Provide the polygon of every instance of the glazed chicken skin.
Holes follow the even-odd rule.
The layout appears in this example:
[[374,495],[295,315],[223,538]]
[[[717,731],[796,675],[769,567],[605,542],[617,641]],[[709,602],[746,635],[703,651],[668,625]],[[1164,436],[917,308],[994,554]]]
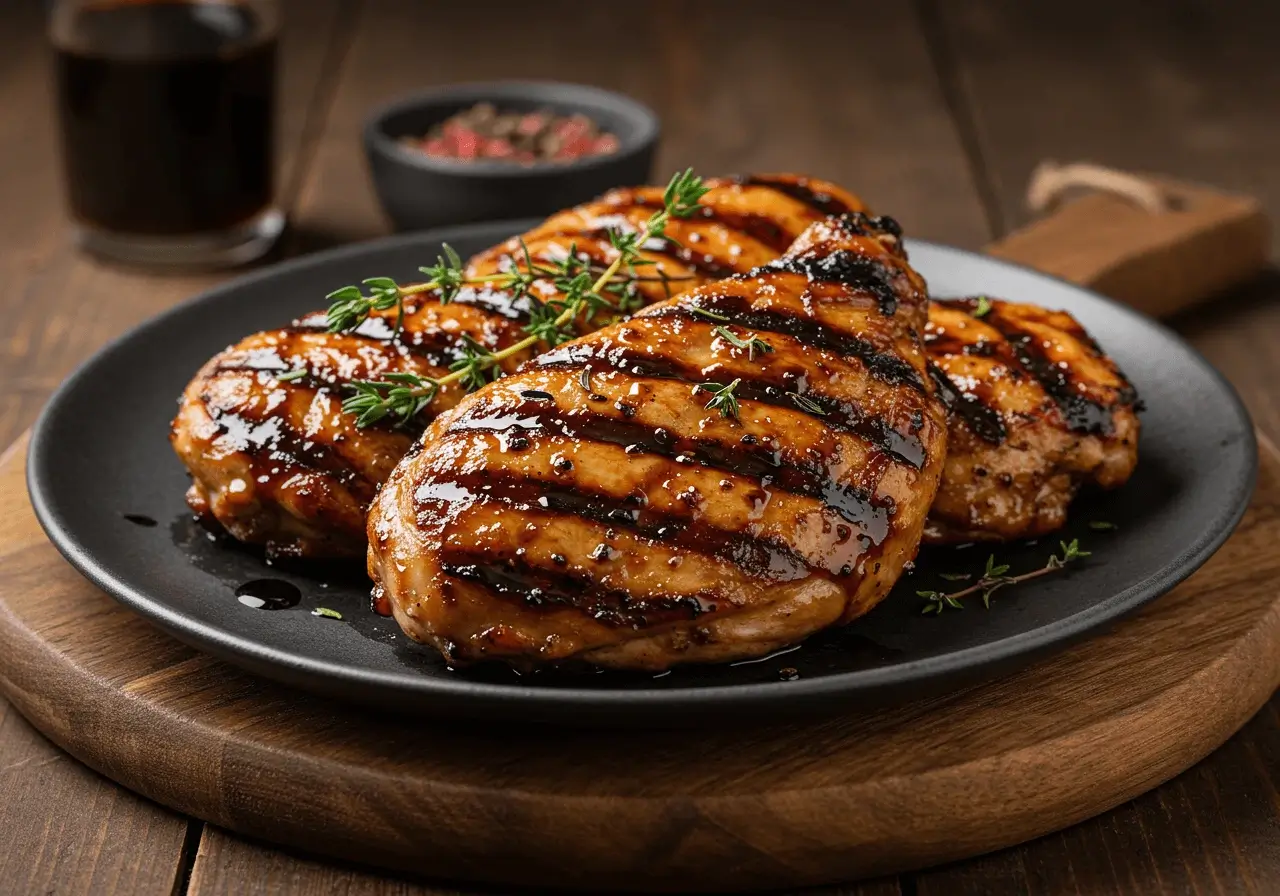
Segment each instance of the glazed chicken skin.
[[[926,285],[909,266],[892,221],[844,214],[811,226],[779,261],[644,309],[632,318],[539,355],[516,373],[476,391],[435,421],[381,490],[369,513],[369,573],[406,633],[437,648],[453,664],[497,659],[520,667],[569,662],[649,671],[689,662],[720,662],[761,655],[863,614],[887,594],[917,549],[945,456],[946,413],[927,372],[922,340],[927,304]],[[727,385],[735,400],[731,411],[707,398]]]
[[1137,394],[1131,384],[1070,314],[1012,302],[976,298],[933,302],[925,335],[931,374],[950,415],[948,450],[941,486],[926,529],[927,542],[991,541],[1041,537],[1065,524],[1068,506],[1084,482],[1111,489],[1125,483],[1136,467],[1139,429]]
[[[377,312],[352,333],[332,334],[323,311],[303,316],[284,328],[254,334],[211,359],[187,386],[171,429],[171,442],[193,477],[187,501],[196,514],[242,541],[265,545],[270,554],[310,557],[360,556],[365,550],[365,512],[375,492],[429,421],[461,400],[463,389],[451,383],[408,426],[378,425],[362,429],[340,409],[346,383],[402,371],[437,378],[460,356],[467,338],[495,351],[520,341],[534,305],[559,296],[551,282],[543,279],[519,299],[499,289],[467,287],[446,305],[430,292],[407,299],[402,333],[394,332],[395,311]],[[742,272],[776,259],[807,226],[831,213],[862,210],[861,201],[832,184],[790,175],[711,180],[695,216],[671,221],[666,231],[675,241],[649,241],[640,255],[656,265],[642,267],[628,311],[709,280]],[[466,272],[473,277],[525,266],[524,245],[536,263],[552,264],[572,250],[601,268],[614,259],[607,229],[637,229],[663,202],[660,186],[616,190],[595,202],[555,215],[518,240],[514,238],[471,259]],[[509,373],[534,353],[530,351],[507,358],[502,371]],[[578,321],[583,333],[610,321],[598,315]]]

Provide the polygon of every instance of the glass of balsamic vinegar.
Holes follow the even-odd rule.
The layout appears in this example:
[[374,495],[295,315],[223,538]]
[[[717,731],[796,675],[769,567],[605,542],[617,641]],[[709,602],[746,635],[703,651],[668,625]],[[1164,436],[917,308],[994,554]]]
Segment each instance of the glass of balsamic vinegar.
[[97,255],[134,264],[218,266],[248,262],[269,250],[283,229],[285,219],[275,207],[273,150],[278,9],[272,0],[57,0],[50,19],[50,35],[56,54],[56,89],[68,199],[80,244]]

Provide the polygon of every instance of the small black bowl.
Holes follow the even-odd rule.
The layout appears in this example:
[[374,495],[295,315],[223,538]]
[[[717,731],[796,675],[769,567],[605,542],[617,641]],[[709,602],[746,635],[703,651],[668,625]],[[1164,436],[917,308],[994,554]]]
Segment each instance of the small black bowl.
[[[384,106],[369,119],[364,131],[365,147],[376,191],[386,212],[397,230],[417,230],[452,224],[523,217],[542,217],[591,199],[614,187],[649,183],[660,128],[656,113],[628,97],[593,87],[551,82],[512,81],[455,85],[422,92]],[[435,125],[483,100],[494,104],[501,111],[532,111],[546,107],[562,115],[582,113],[620,140],[617,152],[568,162],[516,163],[496,160],[468,161],[434,158],[400,143],[402,137],[424,135]]]

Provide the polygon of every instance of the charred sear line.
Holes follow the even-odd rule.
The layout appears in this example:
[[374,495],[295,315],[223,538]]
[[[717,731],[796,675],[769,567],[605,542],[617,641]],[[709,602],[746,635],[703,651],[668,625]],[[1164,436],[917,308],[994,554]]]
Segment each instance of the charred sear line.
[[977,398],[958,389],[939,366],[930,361],[927,368],[935,386],[935,391],[949,413],[962,420],[975,435],[993,445],[1001,445],[1007,434],[1001,415],[990,408]]
[[573,484],[529,478],[512,471],[481,471],[458,478],[447,485],[449,489],[464,490],[480,500],[496,502],[513,509],[532,511],[541,510],[588,520],[604,526],[627,529],[650,541],[665,544],[692,553],[721,559],[754,575],[773,581],[790,581],[805,575],[809,568],[805,559],[784,542],[743,532],[720,529],[693,518],[692,510],[683,516],[652,510],[639,492],[620,500]]
[[1086,434],[1109,435],[1114,431],[1112,409],[1081,394],[1066,369],[1061,368],[1046,355],[1037,337],[1022,330],[1010,321],[994,315],[988,322],[1002,333],[1021,366],[1034,377],[1057,405],[1068,427],[1073,431]]
[[731,446],[708,439],[691,438],[589,411],[570,417],[524,404],[504,409],[487,418],[460,418],[450,426],[450,431],[497,431],[555,435],[569,440],[619,445],[633,453],[646,453],[677,460],[683,457],[702,466],[761,481],[760,488],[779,491],[819,501],[855,526],[875,544],[879,544],[886,534],[893,508],[877,505],[866,491],[836,481],[822,465],[792,459],[784,463],[783,453],[764,446],[738,443]]
[[[786,232],[774,220],[762,215],[718,209],[708,205],[702,205],[689,220],[712,222],[746,235],[780,253],[786,250],[794,240],[793,235]],[[628,207],[647,209],[659,209],[664,207],[660,197],[649,198],[636,195],[627,195],[626,201],[618,204],[619,211]]]
[[[826,427],[856,436],[894,461],[919,469],[924,463],[924,445],[916,434],[900,432],[882,418],[869,415],[852,403],[808,390],[803,392],[803,401],[797,401],[794,396],[799,393],[805,372],[784,371],[779,377],[766,378],[763,373],[741,378],[734,394],[741,400],[752,401],[818,417]],[[673,380],[687,384],[691,389],[703,379],[699,371],[674,359],[643,354],[630,349],[614,348],[601,355],[596,344],[588,344],[548,352],[534,361],[542,369],[586,369],[590,377],[622,370],[635,377]],[[823,413],[817,416],[804,403],[816,405]]]
[[[862,212],[850,212],[840,215],[835,220],[842,231],[852,236],[873,237],[885,235],[900,238],[903,230],[896,220],[888,216],[872,216]],[[896,255],[902,256],[902,251],[899,245]]]
[[905,360],[893,352],[880,351],[869,341],[837,330],[813,319],[772,309],[753,310],[749,299],[736,295],[717,295],[711,294],[689,299],[690,305],[679,304],[662,307],[645,317],[672,317],[690,320],[702,320],[693,309],[698,308],[730,318],[734,324],[750,330],[769,332],[789,336],[809,345],[841,356],[858,358],[875,378],[894,385],[905,385],[922,392],[926,389],[917,371]]
[[675,622],[692,620],[714,608],[714,603],[693,595],[668,595],[639,598],[617,588],[602,588],[592,578],[568,571],[558,572],[534,567],[518,557],[497,562],[485,556],[458,550],[446,550],[440,567],[446,575],[480,585],[494,595],[527,607],[551,609],[567,607],[577,609],[606,626],[639,630]]
[[292,467],[322,472],[351,490],[358,499],[366,503],[372,500],[375,490],[373,485],[331,448],[317,441],[303,438],[291,428],[283,417],[253,418],[242,413],[225,411],[206,402],[206,410],[219,427],[219,435],[229,435],[235,440],[237,449],[250,457],[254,477],[268,477],[274,481],[284,480],[292,471],[283,468]]
[[900,273],[879,261],[845,250],[839,250],[819,257],[806,256],[784,257],[740,276],[740,278],[757,276],[770,272],[796,273],[806,276],[810,281],[839,283],[857,291],[869,293],[875,297],[882,315],[890,316],[896,312],[898,305],[898,285],[905,285],[905,279]]
[[849,206],[831,194],[813,189],[807,179],[802,178],[793,180],[758,176],[740,176],[733,179],[737,183],[743,185],[764,186],[798,201],[825,214],[840,214],[852,211]]
[[[696,251],[696,247],[683,246],[669,239],[647,241],[643,246],[643,252],[650,255],[656,255],[677,260],[693,268],[709,279],[725,279],[740,272],[733,265],[723,262],[708,254]],[[610,230],[603,227],[582,232],[585,234],[607,242]]]

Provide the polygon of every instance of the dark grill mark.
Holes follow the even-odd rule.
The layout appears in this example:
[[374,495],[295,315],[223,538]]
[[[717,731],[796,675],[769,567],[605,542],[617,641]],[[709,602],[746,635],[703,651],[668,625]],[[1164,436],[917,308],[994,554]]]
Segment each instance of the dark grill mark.
[[906,285],[905,278],[900,271],[892,269],[880,261],[845,250],[838,250],[822,256],[784,257],[740,276],[739,279],[758,276],[763,273],[778,272],[802,274],[813,282],[830,282],[839,283],[857,291],[869,293],[875,297],[882,315],[891,316],[896,312],[898,305],[898,284]]
[[[538,367],[548,369],[587,369],[592,375],[623,370],[636,377],[675,380],[693,386],[702,381],[699,370],[674,359],[646,354],[624,347],[605,348],[598,343],[552,350],[534,360]],[[868,415],[855,404],[817,393],[810,389],[802,392],[804,398],[818,405],[825,412],[819,418],[826,427],[854,435],[893,460],[918,469],[925,463],[924,446],[917,435],[898,431],[882,418]],[[813,416],[810,411],[797,403],[789,393],[799,392],[804,372],[784,371],[772,378],[762,371],[750,377],[743,377],[735,392],[739,399],[777,406]]]
[[524,404],[513,408],[504,408],[487,418],[462,417],[453,423],[448,431],[539,432],[581,442],[588,441],[623,446],[629,454],[648,453],[673,460],[682,456],[706,467],[761,481],[761,486],[816,500],[855,525],[877,545],[887,536],[893,508],[876,505],[870,495],[860,489],[837,482],[821,464],[794,459],[785,462],[783,453],[761,445],[725,444],[708,439],[687,437],[625,420],[609,417],[584,409],[573,417]]
[[499,597],[531,607],[574,607],[604,625],[637,630],[696,618],[715,606],[694,595],[670,595],[638,599],[620,589],[602,589],[594,579],[567,571],[553,571],[532,567],[521,558],[498,562],[460,550],[447,550],[442,560],[441,568],[447,575],[478,584]]
[[[695,221],[701,220],[710,221],[748,236],[772,249],[779,254],[786,250],[798,235],[786,232],[773,220],[762,215],[727,211],[703,205],[690,220]],[[629,207],[655,209],[662,207],[661,199],[656,197],[652,199],[628,192],[624,200],[615,206],[620,210]]]
[[898,238],[902,236],[902,228],[894,218],[887,216],[872,216],[862,212],[850,212],[839,216],[835,220],[841,230],[851,235],[864,237],[885,234]]
[[[682,246],[669,239],[662,239],[659,246],[655,241],[648,242],[641,247],[645,253],[675,259],[693,268],[708,279],[724,279],[741,272],[737,268],[708,254],[698,251],[697,244]],[[593,230],[583,231],[582,234],[607,242],[609,232],[607,227]]]
[[740,176],[733,179],[735,182],[744,185],[764,186],[798,201],[825,214],[838,214],[855,211],[831,194],[811,188],[809,179],[801,178],[793,180],[755,176]]
[[[750,299],[741,296],[710,294],[688,299],[698,307],[729,318],[734,324],[750,330],[765,331],[793,337],[806,344],[847,358],[852,357],[861,360],[870,374],[880,380],[895,385],[905,385],[924,393],[924,385],[917,371],[897,354],[878,350],[872,343],[859,337],[843,333],[816,320],[774,309],[752,309]],[[654,308],[652,312],[643,313],[645,317],[701,320],[689,305],[683,303]]]
[[[1070,370],[1060,367],[1045,354],[1038,337],[1024,331],[1011,321],[994,314],[985,320],[1001,332],[1021,366],[1034,377],[1059,408],[1068,427],[1075,432],[1098,435],[1109,435],[1115,430],[1112,409],[1081,393],[1070,375]],[[1119,404],[1132,405],[1136,399],[1136,393],[1127,382],[1118,395]]]
[[[513,471],[495,470],[465,475],[446,483],[432,483],[452,494],[455,489],[467,491],[482,502],[492,501],[517,510],[542,511],[585,519],[602,525],[626,528],[651,541],[665,544],[684,551],[720,558],[737,567],[773,581],[790,581],[804,576],[809,568],[805,559],[786,543],[773,539],[713,527],[690,516],[678,516],[649,509],[642,494],[629,495],[620,500],[573,484],[527,478]],[[609,557],[608,545],[603,546],[601,559]]]
[[977,398],[958,389],[939,366],[930,361],[927,368],[935,386],[936,394],[949,412],[964,421],[975,435],[993,445],[1000,445],[1006,437],[1006,430],[1001,416]]

